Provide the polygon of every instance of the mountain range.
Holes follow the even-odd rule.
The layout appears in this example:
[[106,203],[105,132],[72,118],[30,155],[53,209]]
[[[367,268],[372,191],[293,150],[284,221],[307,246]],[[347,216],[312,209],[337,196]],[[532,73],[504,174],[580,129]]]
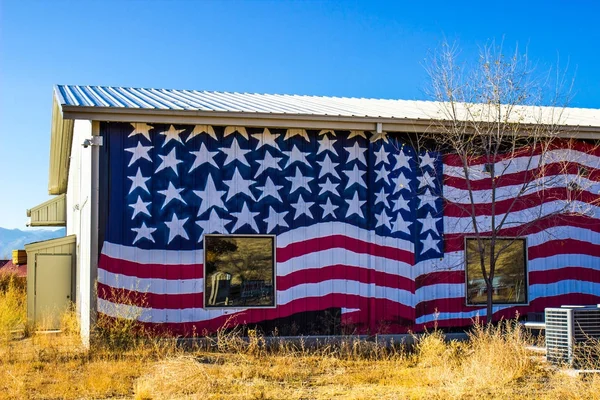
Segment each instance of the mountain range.
[[8,229],[0,227],[0,260],[5,259],[10,259],[12,256],[12,250],[24,249],[24,245],[34,242],[65,236],[66,232],[65,228],[61,228],[56,230],[42,229],[21,230],[17,229]]

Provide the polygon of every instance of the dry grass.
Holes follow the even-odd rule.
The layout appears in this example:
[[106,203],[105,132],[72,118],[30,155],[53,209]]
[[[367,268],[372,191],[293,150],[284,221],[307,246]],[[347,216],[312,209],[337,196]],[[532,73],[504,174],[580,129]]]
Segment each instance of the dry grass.
[[26,319],[26,289],[24,280],[12,274],[0,274],[0,343],[12,338],[12,332],[18,329],[22,329],[25,325]]
[[[63,333],[59,335],[36,334],[16,340],[4,340],[0,346],[0,398],[25,399],[133,398],[138,399],[386,399],[483,399],[494,398],[529,399],[600,399],[600,376],[583,379],[570,377],[550,367],[539,358],[527,352],[524,346],[528,341],[517,323],[507,322],[499,326],[473,329],[468,342],[445,342],[442,334],[436,331],[420,336],[414,348],[401,345],[387,347],[375,341],[367,341],[349,337],[339,343],[325,343],[310,349],[305,343],[269,342],[256,332],[251,331],[247,339],[241,338],[237,330],[221,331],[201,347],[184,350],[175,346],[173,342],[159,342],[148,340],[152,334],[129,322],[101,320],[97,334],[104,339],[87,350],[80,346],[75,319],[72,310],[62,318]],[[0,305],[4,304],[8,291],[0,295]]]

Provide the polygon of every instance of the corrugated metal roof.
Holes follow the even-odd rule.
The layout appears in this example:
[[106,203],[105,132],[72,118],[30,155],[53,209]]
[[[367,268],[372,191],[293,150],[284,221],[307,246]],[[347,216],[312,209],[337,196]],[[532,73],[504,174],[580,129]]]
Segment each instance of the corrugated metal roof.
[[[275,115],[336,116],[348,117],[423,120],[445,119],[441,111],[441,103],[428,101],[377,99],[292,95],[265,94],[184,90],[154,89],[96,86],[58,85],[54,90],[61,106],[111,109],[167,110],[180,111],[270,114]],[[562,125],[600,127],[600,109],[566,108],[560,119]],[[525,122],[535,123],[540,121],[540,115],[546,116],[555,115],[556,110],[549,107],[522,107],[526,112],[519,115],[532,114]]]

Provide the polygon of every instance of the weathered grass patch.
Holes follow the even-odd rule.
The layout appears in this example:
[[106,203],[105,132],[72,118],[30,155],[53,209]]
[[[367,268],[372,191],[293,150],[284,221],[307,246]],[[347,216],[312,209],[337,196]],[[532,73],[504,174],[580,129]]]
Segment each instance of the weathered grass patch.
[[[593,376],[584,380],[564,375],[543,362],[540,357],[528,352],[525,347],[529,340],[518,324],[509,321],[495,327],[475,327],[468,342],[446,342],[440,332],[434,331],[420,337],[414,346],[385,346],[379,342],[348,337],[338,343],[326,343],[310,348],[303,343],[276,342],[271,344],[255,331],[250,331],[248,338],[242,338],[237,331],[222,331],[205,341],[208,345],[183,349],[171,341],[152,341],[152,333],[130,322],[101,319],[97,334],[105,340],[95,342],[89,351],[82,347],[77,336],[76,320],[71,310],[62,319],[63,333],[59,335],[35,334],[17,339],[4,339],[0,345],[0,398],[23,399],[41,399],[122,398],[147,399],[418,399],[422,398],[441,399],[600,399],[600,376]],[[0,308],[4,306],[9,292],[5,290],[0,296]],[[24,304],[13,299],[11,304]]]

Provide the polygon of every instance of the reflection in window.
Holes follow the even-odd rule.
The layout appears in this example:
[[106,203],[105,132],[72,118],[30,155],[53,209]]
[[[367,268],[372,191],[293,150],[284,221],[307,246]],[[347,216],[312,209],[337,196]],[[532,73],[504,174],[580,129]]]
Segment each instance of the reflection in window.
[[205,307],[263,307],[275,305],[275,290],[274,286],[275,268],[275,238],[271,236],[237,236],[205,235],[205,276],[204,283]]
[[[518,304],[527,303],[527,284],[525,239],[496,239],[495,252],[498,256],[493,282],[493,303],[498,304]],[[466,238],[466,256],[467,264],[466,268],[467,280],[467,304],[487,304],[487,291],[481,268],[477,238]],[[486,269],[489,273],[491,245],[491,239],[482,239],[484,246]]]

